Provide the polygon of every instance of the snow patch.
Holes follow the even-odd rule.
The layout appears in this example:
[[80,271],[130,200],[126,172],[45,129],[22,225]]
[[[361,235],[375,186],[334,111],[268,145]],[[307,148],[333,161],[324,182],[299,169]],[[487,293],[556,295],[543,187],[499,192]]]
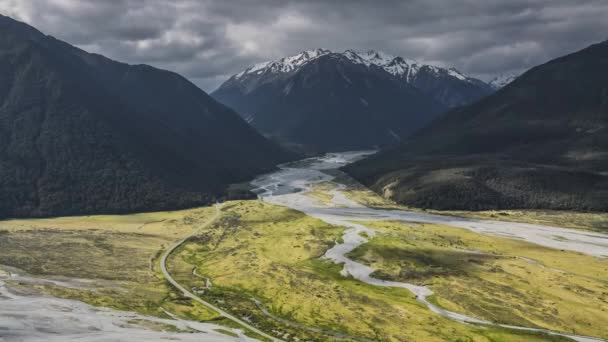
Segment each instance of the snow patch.
[[391,129],[388,130],[388,131],[391,136],[398,142],[401,142],[401,138]]
[[285,96],[289,95],[290,92],[293,87],[294,83],[295,82],[291,82],[287,84],[284,89],[283,92]]
[[515,73],[501,73],[493,78],[487,82],[490,86],[496,90],[500,89],[512,82],[518,77],[519,77],[519,74]]
[[312,60],[324,55],[331,53],[331,51],[323,49],[313,49],[304,51],[296,55],[285,57],[276,61],[269,61],[258,63],[234,76],[237,79],[249,74],[261,74],[267,71],[278,73],[285,73],[293,71]]
[[256,73],[259,74],[273,62],[264,62],[258,63],[251,67],[235,75],[235,78],[238,79],[246,74]]
[[254,120],[255,119],[253,114],[245,114],[245,116],[243,117],[245,121],[249,124],[251,124]]
[[448,74],[453,77],[457,78],[457,79],[465,81],[469,79],[468,78],[454,68],[450,68],[449,70],[448,68]]
[[342,72],[340,72],[340,74],[344,79],[344,80],[350,84],[352,84],[352,81]]

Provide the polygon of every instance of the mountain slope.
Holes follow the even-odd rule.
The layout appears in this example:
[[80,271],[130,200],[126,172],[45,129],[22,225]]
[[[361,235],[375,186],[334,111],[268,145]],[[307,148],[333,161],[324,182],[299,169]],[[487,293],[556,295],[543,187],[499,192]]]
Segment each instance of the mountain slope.
[[381,67],[355,62],[348,56],[318,49],[306,52],[274,62],[261,63],[232,77],[211,95],[240,112],[246,120],[263,133],[280,141],[312,152],[360,149],[395,144],[437,116],[445,107],[406,82],[401,81]]
[[497,92],[470,106],[454,109],[420,131],[402,146],[346,168],[349,173],[378,191],[407,204],[444,209],[539,208],[593,210],[608,210],[608,128],[608,43],[604,42],[533,68]]
[[0,18],[0,115],[0,217],[59,215],[169,209],[203,204],[225,195],[228,184],[245,180],[260,172],[271,169],[276,163],[286,160],[286,154],[254,131],[235,113],[217,102],[178,74],[142,65],[128,65],[86,52],[43,34],[29,26],[6,17]]

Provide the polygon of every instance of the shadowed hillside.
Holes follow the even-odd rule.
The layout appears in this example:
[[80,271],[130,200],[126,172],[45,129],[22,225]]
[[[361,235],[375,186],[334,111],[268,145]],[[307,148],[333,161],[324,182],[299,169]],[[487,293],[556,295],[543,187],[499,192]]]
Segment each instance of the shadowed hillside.
[[76,48],[7,17],[0,17],[0,187],[0,217],[62,215],[171,209],[205,204],[225,195],[228,184],[246,180],[289,158],[285,153],[253,130],[235,113],[217,102],[180,75],[144,65],[127,65]]
[[502,89],[472,105],[452,110],[419,132],[401,146],[345,168],[347,172],[375,190],[404,204],[441,209],[545,208],[608,211],[608,80],[608,43],[604,42],[533,68]]

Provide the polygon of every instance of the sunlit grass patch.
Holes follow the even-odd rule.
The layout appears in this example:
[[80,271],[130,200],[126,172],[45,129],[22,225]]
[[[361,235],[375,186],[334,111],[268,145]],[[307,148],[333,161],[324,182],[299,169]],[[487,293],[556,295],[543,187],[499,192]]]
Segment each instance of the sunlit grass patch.
[[[258,201],[226,202],[222,209],[222,216],[216,223],[204,228],[174,253],[169,260],[169,270],[176,280],[208,301],[257,326],[264,331],[287,340],[329,341],[343,339],[325,334],[312,332],[304,327],[312,327],[359,338],[380,341],[453,341],[455,337],[464,341],[545,341],[557,339],[540,334],[512,332],[508,330],[463,325],[438,316],[416,301],[412,293],[404,289],[372,286],[339,274],[342,267],[322,258],[326,251],[340,240],[345,228],[332,226],[296,211]],[[91,304],[168,318],[167,312],[185,319],[211,322],[230,327],[240,327],[200,304],[182,296],[167,283],[159,272],[159,258],[168,246],[201,227],[215,211],[212,207],[184,211],[116,216],[100,216],[31,220],[0,221],[0,264],[8,264],[45,277],[61,276],[93,279],[93,288],[75,288],[46,284],[22,284],[60,297],[80,300]],[[422,282],[427,277],[425,265],[431,259],[443,268],[431,269],[440,276],[459,277],[450,273],[457,263],[468,261],[439,253],[433,253],[416,261]],[[272,315],[304,325],[290,327],[264,314],[253,300],[258,300]],[[436,287],[438,305],[449,307],[459,301],[449,301]],[[401,248],[398,243],[385,251],[387,258],[396,253],[400,258],[412,257],[395,250]],[[460,245],[457,237],[432,240],[439,244]],[[400,227],[377,227],[389,234],[399,234]],[[574,267],[579,260],[573,259],[565,268]],[[212,281],[211,289],[206,288],[206,277]],[[393,269],[383,271],[390,277]],[[585,275],[592,277],[591,270]]]
[[201,305],[181,296],[166,282],[159,270],[158,263],[163,249],[189,233],[213,214],[214,208],[200,208],[180,211],[124,215],[113,215],[0,221],[0,264],[16,267],[30,274],[44,278],[59,276],[70,278],[82,278],[91,280],[91,288],[68,287],[33,280],[21,286],[33,286],[44,292],[60,297],[83,301],[88,304],[168,318],[164,310],[183,318],[198,320],[217,320],[220,316]]
[[324,183],[313,184],[311,191],[307,192],[306,195],[311,197],[315,199],[321,203],[321,204],[330,206],[332,203],[333,196],[330,191],[337,187],[333,184],[328,182],[322,182]]
[[[482,341],[515,341],[520,335],[487,328],[476,328],[451,321],[433,313],[415,299],[413,294],[405,289],[372,286],[340,274],[342,266],[320,258],[343,233],[343,228],[332,226],[293,210],[256,201],[231,202],[223,207],[223,216],[216,224],[207,228],[177,251],[169,261],[170,271],[179,282],[201,291],[201,297],[250,322],[263,330],[290,341],[294,338],[315,341],[333,341],[335,337],[283,324],[263,314],[253,300],[258,300],[272,315],[306,326],[376,341],[453,341],[455,337],[463,340]],[[556,340],[541,334],[528,334],[529,340]],[[204,289],[207,277],[212,281],[212,289]],[[200,276],[193,275],[193,268]]]
[[604,328],[608,323],[608,261],[574,252],[556,250],[516,240],[499,238],[478,234],[465,229],[429,224],[390,222],[368,222],[365,224],[380,231],[378,235],[352,252],[351,257],[375,268],[377,277],[387,279],[427,285],[436,293],[432,300],[438,305],[450,310],[500,323],[544,328],[569,333],[608,337],[608,332]]

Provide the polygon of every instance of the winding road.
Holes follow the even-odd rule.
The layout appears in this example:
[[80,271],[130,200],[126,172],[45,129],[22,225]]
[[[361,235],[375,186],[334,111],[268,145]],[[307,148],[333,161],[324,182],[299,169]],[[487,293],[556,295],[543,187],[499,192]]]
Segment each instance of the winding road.
[[167,260],[171,253],[177,249],[189,239],[198,233],[201,229],[206,227],[213,223],[220,215],[221,204],[216,204],[215,208],[216,210],[215,214],[211,218],[195,231],[170,247],[163,255],[160,262],[161,269],[164,276],[175,288],[182,292],[184,296],[204,305],[213,310],[222,316],[242,326],[255,333],[273,341],[283,341],[267,334],[246,322],[232,315],[218,307],[202,299],[189,291],[175,280],[167,269]]

